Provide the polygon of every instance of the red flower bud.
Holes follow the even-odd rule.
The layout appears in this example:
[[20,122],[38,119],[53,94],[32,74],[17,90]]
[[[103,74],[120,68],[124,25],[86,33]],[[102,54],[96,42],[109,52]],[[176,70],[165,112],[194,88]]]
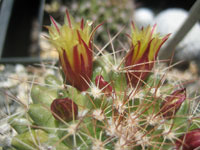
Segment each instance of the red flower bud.
[[160,111],[163,116],[163,117],[167,117],[168,118],[173,116],[178,110],[181,106],[181,105],[184,101],[186,98],[186,89],[184,88],[182,89],[180,89],[173,92],[170,96],[166,97],[164,102],[162,104],[161,111]]
[[99,75],[97,76],[96,76],[95,80],[95,84],[98,88],[102,89],[104,93],[109,94],[113,93],[112,92],[112,88],[111,84],[110,86],[108,82],[104,80],[103,76]]
[[52,102],[51,106],[51,110],[53,115],[56,120],[61,120],[58,118],[60,118],[68,122],[72,120],[73,120],[73,117],[75,120],[78,114],[78,108],[77,104],[72,101],[72,100],[68,98],[64,98],[62,99],[56,99]]
[[51,19],[52,25],[47,27],[49,31],[49,38],[50,42],[54,45],[57,50],[59,54],[59,58],[65,78],[66,83],[71,85],[78,89],[80,91],[86,91],[89,87],[89,83],[92,75],[93,61],[93,43],[92,45],[93,36],[96,30],[101,24],[92,30],[91,29],[92,25],[92,21],[87,21],[84,25],[84,21],[82,18],[81,22],[74,22],[67,11],[66,10],[65,22],[63,25],[59,25],[51,16]]
[[168,38],[169,34],[163,37],[161,37],[159,33],[155,33],[155,24],[152,28],[149,26],[140,30],[132,23],[132,34],[130,37],[132,42],[131,45],[130,49],[125,58],[125,67],[127,70],[127,75],[126,73],[127,78],[127,82],[133,84],[131,85],[135,86],[142,81],[144,81],[147,77],[151,71],[153,67],[157,57],[159,51],[161,47]]
[[180,139],[176,141],[176,149],[179,150],[193,150],[197,148],[200,148],[200,129],[195,129],[191,131],[190,131],[184,135],[179,138]]

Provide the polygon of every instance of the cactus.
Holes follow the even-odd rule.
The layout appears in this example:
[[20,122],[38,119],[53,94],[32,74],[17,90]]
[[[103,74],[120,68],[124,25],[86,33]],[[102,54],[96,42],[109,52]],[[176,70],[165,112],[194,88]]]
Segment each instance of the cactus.
[[[134,1],[126,0],[102,0],[100,1],[93,0],[89,1],[82,1],[78,2],[74,1],[73,2],[68,4],[69,8],[78,21],[82,15],[86,18],[94,20],[97,24],[104,22],[104,26],[99,30],[97,30],[98,35],[96,36],[96,40],[98,40],[97,46],[98,45],[103,46],[109,40],[109,36],[107,36],[107,32],[108,32],[112,35],[113,35],[123,28],[123,26],[124,26],[128,25],[131,20],[133,19],[133,15],[135,7]],[[120,46],[120,45],[119,41],[123,43],[123,45],[127,45],[128,44],[126,39],[124,36],[120,36],[116,38],[119,40],[114,40],[113,42],[115,46]],[[129,31],[129,27],[120,32],[125,33]]]
[[[91,25],[88,21],[85,25],[83,20],[79,23],[74,22],[67,11],[65,24],[61,26],[52,18],[52,25],[48,27],[50,34],[49,39],[55,46],[59,52],[63,81],[60,81],[57,76],[49,75],[44,80],[45,85],[33,85],[31,92],[32,102],[22,116],[15,116],[10,119],[11,126],[15,129],[18,134],[12,139],[11,146],[17,150],[47,150],[66,150],[70,149],[85,150],[117,150],[150,149],[154,150],[161,149],[178,149],[197,148],[200,144],[198,139],[199,135],[200,119],[193,102],[187,95],[186,89],[176,83],[169,81],[165,76],[161,70],[157,71],[156,57],[161,46],[167,39],[169,35],[162,37],[154,31],[155,27],[148,27],[140,30],[132,24],[131,46],[129,52],[124,56],[120,57],[116,57],[116,52],[110,54],[101,51],[101,55],[94,55],[92,36],[98,27],[91,31]],[[191,139],[195,140],[191,144]]]

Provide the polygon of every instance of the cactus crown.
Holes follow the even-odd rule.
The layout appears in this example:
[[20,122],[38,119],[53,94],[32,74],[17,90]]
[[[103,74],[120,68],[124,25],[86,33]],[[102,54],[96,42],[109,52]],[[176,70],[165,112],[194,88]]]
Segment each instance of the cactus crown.
[[[66,16],[68,21],[62,26],[58,25],[51,17],[53,27],[49,27],[50,40],[57,49],[59,53],[62,69],[65,75],[63,80],[68,82],[63,83],[53,75],[46,76],[44,81],[46,86],[34,85],[31,91],[31,95],[33,103],[29,105],[28,112],[21,117],[14,117],[9,121],[18,134],[12,140],[12,146],[17,150],[47,149],[54,150],[78,149],[83,150],[89,149],[94,150],[111,150],[154,149],[170,149],[175,148],[179,149],[187,147],[197,148],[200,144],[197,138],[200,138],[199,131],[199,118],[197,113],[193,112],[193,102],[186,95],[186,90],[181,86],[170,81],[154,69],[157,54],[162,44],[166,41],[169,36],[161,37],[155,31],[155,25],[152,29],[150,26],[139,30],[133,25],[132,33],[130,38],[132,42],[129,52],[123,57],[115,57],[116,52],[109,54],[106,52],[101,52],[102,56],[96,56],[94,62],[92,56],[94,51],[90,41],[92,36],[89,32],[89,24],[83,25],[83,21],[79,24],[71,23],[68,12]],[[198,142],[191,146],[188,137],[196,132],[194,139]],[[118,66],[116,69],[108,69],[111,63]],[[80,51],[85,51],[84,57]],[[187,135],[185,142],[183,135]],[[154,60],[154,64],[149,62]],[[89,66],[84,66],[86,62]]]

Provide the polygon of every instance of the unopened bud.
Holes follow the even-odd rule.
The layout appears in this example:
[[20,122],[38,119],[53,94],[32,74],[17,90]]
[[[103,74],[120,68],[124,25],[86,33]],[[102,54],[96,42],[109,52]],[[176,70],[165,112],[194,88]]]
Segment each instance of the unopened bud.
[[199,148],[200,148],[200,129],[195,129],[193,130],[188,132],[184,135],[179,138],[180,139],[176,141],[176,149],[179,150],[193,150]]
[[181,104],[185,101],[186,97],[186,91],[184,87],[183,89],[181,89],[174,91],[171,95],[166,97],[164,102],[163,102],[161,107],[161,111],[160,111],[163,117],[168,118],[172,117],[178,110],[181,106]]
[[64,99],[56,99],[52,102],[51,107],[51,109],[52,113],[56,120],[60,120],[62,119],[68,122],[74,119],[76,119],[76,118],[78,114],[78,108],[77,104],[74,103],[71,99],[67,98],[62,98]]
[[103,76],[99,75],[97,76],[96,76],[95,80],[95,84],[99,89],[103,89],[102,90],[105,94],[109,94],[108,95],[112,93],[112,88],[111,84],[110,86],[108,82],[104,80]]

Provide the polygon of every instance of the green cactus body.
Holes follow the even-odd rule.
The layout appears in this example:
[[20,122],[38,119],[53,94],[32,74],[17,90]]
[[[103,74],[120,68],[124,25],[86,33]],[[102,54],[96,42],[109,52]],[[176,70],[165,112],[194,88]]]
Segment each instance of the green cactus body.
[[[171,141],[175,140],[180,135],[188,130],[198,128],[199,124],[199,120],[189,118],[190,101],[186,99],[178,110],[173,116],[166,118],[162,117],[162,112],[163,94],[170,95],[172,92],[172,86],[163,84],[160,88],[158,88],[159,82],[152,83],[152,80],[150,80],[149,86],[145,86],[135,89],[128,86],[125,81],[125,76],[121,76],[121,73],[111,72],[106,78],[112,80],[113,84],[110,85],[115,88],[111,95],[106,95],[102,94],[98,98],[91,94],[92,90],[88,89],[88,92],[82,93],[72,86],[68,86],[64,89],[60,88],[54,89],[50,86],[34,86],[32,92],[33,104],[29,104],[28,117],[30,121],[24,118],[17,118],[11,119],[11,124],[18,133],[18,135],[13,138],[12,145],[18,150],[40,149],[38,147],[39,143],[44,146],[54,147],[57,150],[78,148],[82,150],[91,149],[105,149],[116,150],[120,149],[124,150],[141,149],[168,149],[174,147],[174,145]],[[50,109],[50,105],[54,99],[67,97],[73,100],[78,106],[78,118],[69,122],[55,120]],[[55,84],[55,81],[47,82]],[[36,141],[32,139],[32,134]],[[58,79],[50,77],[50,79]],[[21,144],[22,142],[26,144]]]
[[21,134],[27,131],[28,131],[28,126],[32,125],[31,124],[31,122],[24,118],[11,118],[9,121],[10,125],[15,129],[18,134]]
[[48,136],[44,131],[40,130],[31,130],[33,131],[22,133],[24,134],[17,135],[17,136],[13,138],[12,143],[13,146],[17,149],[32,150],[38,147],[36,146],[40,144],[38,143],[43,143],[47,141]]
[[46,84],[50,86],[52,85],[53,86],[61,86],[62,84],[62,83],[56,76],[52,75],[47,75],[45,78],[45,84]]
[[20,134],[14,137],[12,141],[12,145],[18,150],[27,150],[44,149],[56,149],[63,150],[67,150],[70,149],[63,144],[62,143],[56,144],[59,139],[54,135],[50,135],[45,132],[41,130],[33,130]]
[[38,104],[36,103],[41,104],[43,104],[47,106],[51,106],[50,105],[52,102],[57,96],[57,88],[56,90],[51,88],[46,87],[37,85],[33,86],[31,93],[31,98],[32,96],[33,103]]
[[54,130],[56,129],[48,129],[49,128],[55,128],[56,126],[56,122],[51,113],[48,107],[43,106],[40,104],[31,104],[29,108],[28,115],[29,113],[29,115],[36,125],[46,128],[44,127],[47,127],[47,129],[45,129],[44,130],[51,133],[56,131]]

